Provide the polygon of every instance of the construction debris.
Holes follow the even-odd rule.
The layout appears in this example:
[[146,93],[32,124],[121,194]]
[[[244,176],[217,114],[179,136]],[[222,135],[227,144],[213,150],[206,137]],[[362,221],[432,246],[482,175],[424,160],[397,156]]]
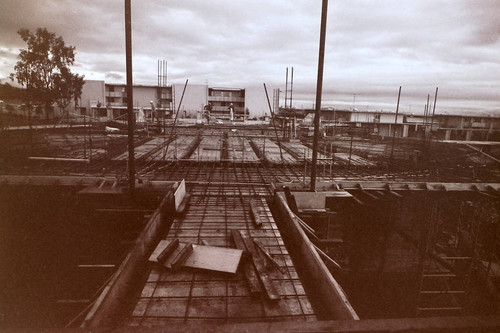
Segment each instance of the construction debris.
[[235,274],[237,270],[242,256],[243,251],[238,249],[233,249],[203,245],[199,245],[187,243],[180,243],[178,239],[174,239],[173,241],[165,240],[160,241],[156,248],[150,257],[148,261],[157,262],[170,269],[178,269],[181,267],[187,267]]

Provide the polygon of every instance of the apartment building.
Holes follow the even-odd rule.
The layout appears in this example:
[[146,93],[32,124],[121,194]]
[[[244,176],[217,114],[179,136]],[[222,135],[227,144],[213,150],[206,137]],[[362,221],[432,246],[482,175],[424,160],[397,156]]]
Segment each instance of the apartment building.
[[[444,140],[483,141],[500,141],[500,114],[492,115],[466,114],[436,114],[427,116],[403,113],[399,113],[397,117],[395,112],[324,109],[321,112],[321,121],[326,133],[330,135],[344,133],[346,129],[354,127],[361,129],[366,133],[387,137],[395,136],[405,138],[422,138],[430,134],[434,139]],[[304,126],[312,126],[314,110],[308,110],[308,114],[304,119]]]
[[[245,110],[245,89],[235,88],[214,88],[199,84],[188,84],[185,88],[184,84],[175,84],[167,86],[145,85],[133,85],[133,106],[137,121],[153,121],[157,119],[170,118],[179,110],[179,118],[202,118],[204,106],[210,103],[212,107],[211,115],[221,119],[231,119],[231,111],[234,119],[243,118]],[[107,83],[101,80],[85,80],[77,110],[80,115],[87,115],[98,121],[117,120],[126,120],[128,98],[125,84],[119,84]]]
[[208,88],[208,102],[211,106],[211,115],[221,119],[228,119],[232,120],[237,119],[243,119],[245,115],[245,89],[237,88]]

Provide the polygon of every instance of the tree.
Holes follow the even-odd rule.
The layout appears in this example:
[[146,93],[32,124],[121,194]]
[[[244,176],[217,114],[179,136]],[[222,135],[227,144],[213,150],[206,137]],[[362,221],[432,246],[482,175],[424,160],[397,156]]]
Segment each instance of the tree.
[[83,77],[72,73],[69,67],[74,64],[75,48],[71,46],[66,46],[63,39],[50,32],[45,28],[37,28],[36,33],[32,33],[27,29],[21,29],[17,32],[27,44],[27,49],[21,49],[19,56],[20,60],[16,64],[14,68],[16,72],[10,74],[11,81],[15,79],[21,86],[26,87],[26,101],[31,111],[31,105],[37,105],[42,106],[45,110],[45,114],[47,119],[54,103],[56,103],[64,109],[68,106],[72,99],[77,100],[81,95],[81,91],[83,84]]
[[83,77],[76,74],[71,73],[68,68],[62,68],[59,74],[55,75],[54,80],[54,86],[60,97],[56,101],[58,107],[62,109],[65,115],[67,112],[67,108],[73,100],[75,107],[76,107],[81,96],[81,92],[84,82]]

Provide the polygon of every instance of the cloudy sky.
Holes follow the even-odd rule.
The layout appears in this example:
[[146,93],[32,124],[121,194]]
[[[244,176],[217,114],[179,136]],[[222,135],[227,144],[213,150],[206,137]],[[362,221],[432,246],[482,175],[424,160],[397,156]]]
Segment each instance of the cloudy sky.
[[[323,98],[322,106],[395,111],[398,89],[402,86],[400,111],[422,113],[429,93],[433,101],[435,88],[439,87],[436,113],[468,111],[491,114],[500,112],[500,0],[330,0],[328,9]],[[168,61],[168,83],[196,83],[219,87],[239,87],[247,89],[247,106],[253,114],[261,114],[268,108],[262,83],[266,82],[270,95],[275,88],[285,89],[285,67],[294,67],[293,105],[297,107],[312,107],[315,99],[321,9],[321,0],[209,0],[132,0],[133,58],[134,84],[157,84],[157,63],[159,59]],[[18,29],[43,27],[63,37],[66,43],[76,47],[76,65],[73,70],[90,79],[98,79],[113,83],[125,83],[124,0],[0,0],[0,79],[6,78],[12,71],[23,43],[17,34]]]

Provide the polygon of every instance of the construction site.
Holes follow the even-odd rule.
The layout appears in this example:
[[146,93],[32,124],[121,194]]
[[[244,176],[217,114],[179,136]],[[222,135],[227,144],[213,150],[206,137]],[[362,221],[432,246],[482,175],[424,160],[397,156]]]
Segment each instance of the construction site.
[[427,97],[425,118],[398,114],[400,94],[395,114],[321,109],[321,99],[327,1],[323,1],[316,101],[311,123],[294,113],[287,72],[284,109],[280,107],[279,89],[275,90],[274,112],[264,83],[271,120],[246,121],[245,89],[197,86],[193,103],[213,101],[199,109],[195,122],[179,116],[188,81],[178,99],[174,88],[167,85],[164,63],[158,63],[158,86],[139,86],[143,106],[133,105],[130,1],[125,1],[127,84],[107,84],[103,81],[88,81],[88,93],[98,92],[74,110],[74,117],[44,122],[15,115],[0,111],[0,276],[0,329],[90,332],[196,331],[225,332],[500,332],[500,152],[498,117],[459,118],[456,128],[454,116],[435,116],[437,87],[432,111]]
[[[376,142],[346,134],[319,139],[315,191],[310,192],[313,142],[309,138],[281,140],[274,125],[182,125],[169,121],[160,135],[155,127],[134,135],[135,174],[134,187],[129,187],[127,135],[106,132],[97,125],[53,128],[8,129],[1,132],[1,183],[3,267],[11,267],[3,276],[2,326],[7,327],[57,326],[78,327],[168,327],[174,330],[201,326],[223,331],[248,329],[275,331],[291,329],[353,331],[393,330],[450,331],[496,331],[500,322],[498,317],[500,264],[499,259],[499,164],[495,157],[455,144],[409,140]],[[416,149],[427,154],[417,161],[409,157]]]

